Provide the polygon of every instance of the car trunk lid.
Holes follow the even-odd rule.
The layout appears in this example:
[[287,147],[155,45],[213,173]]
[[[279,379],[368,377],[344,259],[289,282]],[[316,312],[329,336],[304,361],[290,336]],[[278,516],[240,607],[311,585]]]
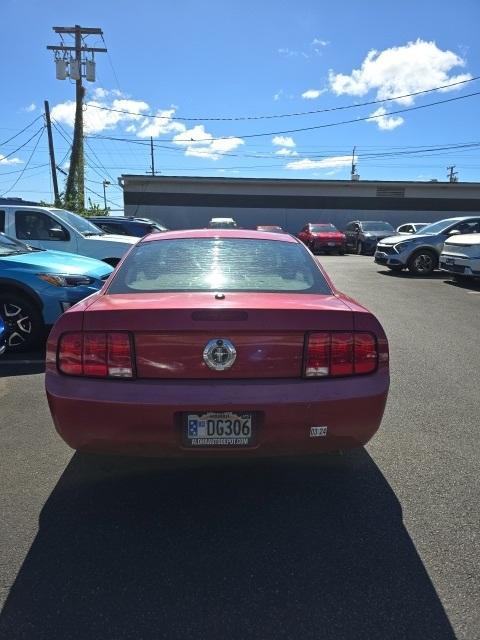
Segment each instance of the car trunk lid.
[[[336,295],[249,293],[226,293],[224,299],[215,299],[215,292],[185,293],[136,294],[99,296],[85,313],[84,330],[133,332],[137,375],[142,378],[223,379],[300,377],[302,373],[305,336],[308,331],[338,330],[351,331],[353,327],[353,313]],[[237,352],[234,364],[229,368],[218,370],[210,368],[203,353],[209,341],[229,341]]]

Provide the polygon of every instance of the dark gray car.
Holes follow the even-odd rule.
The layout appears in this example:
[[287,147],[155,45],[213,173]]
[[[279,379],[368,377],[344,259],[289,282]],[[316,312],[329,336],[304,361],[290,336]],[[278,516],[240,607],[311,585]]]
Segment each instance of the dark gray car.
[[346,249],[361,254],[365,253],[369,254],[373,254],[375,250],[378,241],[394,234],[395,230],[390,223],[383,221],[360,221],[356,220],[348,223],[344,232],[346,239]]
[[480,233],[480,216],[464,216],[462,217],[450,218],[430,224],[415,234],[409,236],[399,235],[386,238],[379,242],[375,254],[375,263],[387,266],[390,270],[399,271],[408,268],[412,274],[425,276],[430,274],[438,267],[439,259],[445,240],[451,236],[469,233]]

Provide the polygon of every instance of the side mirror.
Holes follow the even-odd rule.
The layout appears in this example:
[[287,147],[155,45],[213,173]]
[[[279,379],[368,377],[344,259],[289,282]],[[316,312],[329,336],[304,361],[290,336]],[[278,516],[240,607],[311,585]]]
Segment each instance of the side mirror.
[[456,229],[454,229],[448,232],[449,237],[450,236],[461,235],[461,234],[460,230]]
[[49,230],[49,235],[51,239],[56,240],[64,241],[68,239],[67,236],[66,232],[61,228],[53,228]]

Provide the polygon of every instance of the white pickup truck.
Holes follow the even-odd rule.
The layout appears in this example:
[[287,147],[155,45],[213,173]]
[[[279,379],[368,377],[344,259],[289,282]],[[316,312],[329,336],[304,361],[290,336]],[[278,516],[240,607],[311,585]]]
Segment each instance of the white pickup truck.
[[6,235],[21,241],[33,247],[69,252],[102,260],[110,265],[115,266],[132,245],[138,241],[137,237],[107,234],[92,223],[88,219],[66,210],[48,207],[20,205],[4,205],[0,204],[0,228]]

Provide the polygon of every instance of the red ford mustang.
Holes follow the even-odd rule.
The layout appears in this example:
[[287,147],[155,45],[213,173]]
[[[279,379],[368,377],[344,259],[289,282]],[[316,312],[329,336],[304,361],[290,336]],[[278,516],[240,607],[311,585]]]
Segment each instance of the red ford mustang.
[[298,234],[298,238],[308,246],[312,252],[321,251],[326,251],[330,252],[335,251],[343,255],[345,252],[346,240],[346,236],[341,232],[331,223],[308,223]]
[[371,438],[381,423],[389,386],[388,343],[382,327],[370,312],[334,289],[329,279],[303,245],[292,236],[258,231],[215,229],[171,232],[147,236],[132,248],[101,291],[78,304],[59,318],[48,339],[46,386],[52,416],[58,432],[71,447],[84,451],[154,456],[258,456],[310,454],[361,446]]

